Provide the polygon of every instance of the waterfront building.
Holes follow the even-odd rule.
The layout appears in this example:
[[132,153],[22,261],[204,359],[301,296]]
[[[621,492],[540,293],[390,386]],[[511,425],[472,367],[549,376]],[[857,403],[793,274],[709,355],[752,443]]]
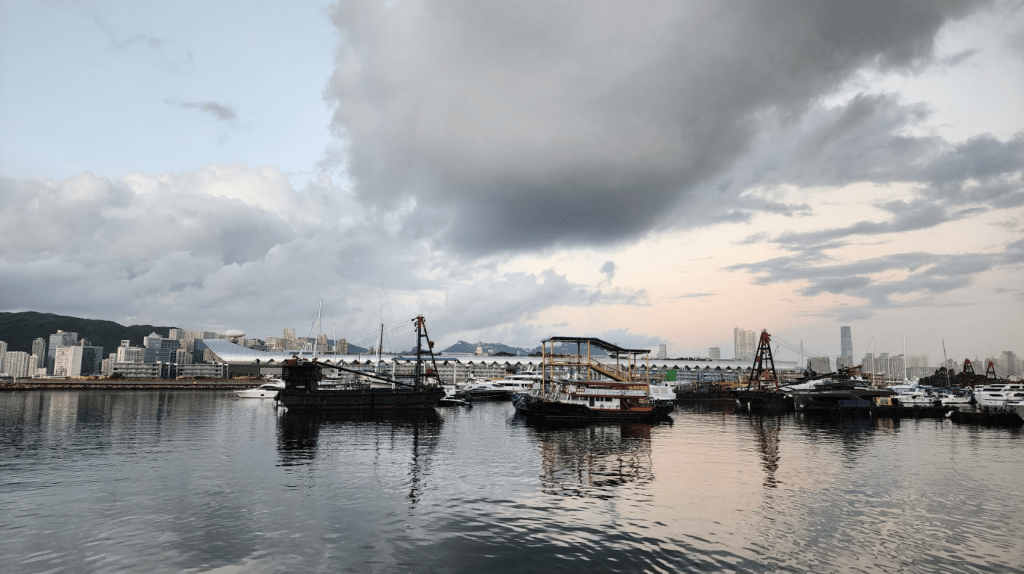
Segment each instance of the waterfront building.
[[4,369],[7,375],[16,378],[24,378],[29,376],[30,370],[30,365],[31,357],[27,352],[19,351],[7,351],[4,355]]
[[47,355],[47,340],[42,338],[37,338],[32,342],[31,354],[37,357],[37,364],[33,368],[45,367],[45,358]]
[[155,332],[144,338],[144,363],[170,363],[174,361],[176,351],[180,348],[180,344],[178,340],[167,338],[163,338]]
[[122,340],[120,345],[117,350],[116,354],[113,358],[114,362],[129,363],[141,363],[145,362],[145,350],[141,347],[134,347],[130,346],[130,340]]
[[841,326],[841,356],[849,361],[848,366],[852,366],[853,360],[853,347],[851,326]]
[[716,347],[712,347],[710,348],[709,349],[709,358],[712,359],[720,359],[721,357],[721,353],[720,348]]
[[756,352],[758,337],[755,331],[743,329],[736,327],[734,329],[734,356],[736,360],[744,361],[753,359]]
[[71,346],[76,344],[78,340],[78,336],[77,332],[66,332],[62,330],[58,330],[56,334],[50,334],[47,355],[47,365],[46,363],[47,374],[53,374],[54,363],[56,356],[56,348],[64,346]]
[[225,379],[228,377],[227,364],[179,364],[174,366],[174,371],[176,378],[183,379]]
[[172,364],[168,363],[124,363],[116,362],[112,368],[112,375],[127,379],[159,379],[172,378]]
[[6,356],[8,346],[6,342],[0,340],[0,373],[6,373],[5,366],[5,354]]
[[667,346],[663,344],[661,344],[660,346],[659,344],[658,354],[657,352],[656,358],[661,359],[666,359],[667,357]]
[[53,375],[63,377],[75,377],[99,374],[102,369],[102,347],[86,345],[79,345],[58,347],[56,350]]
[[842,355],[836,357],[836,369],[838,370],[841,368],[848,368],[852,367],[852,360]]

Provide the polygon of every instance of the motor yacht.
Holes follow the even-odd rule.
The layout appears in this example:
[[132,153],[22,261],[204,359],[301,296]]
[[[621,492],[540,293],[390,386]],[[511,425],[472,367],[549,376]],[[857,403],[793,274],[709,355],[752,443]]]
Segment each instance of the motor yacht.
[[527,394],[532,392],[542,379],[539,374],[511,374],[502,379],[492,380],[477,380],[469,382],[456,396],[473,400],[503,400],[511,398],[515,394]]
[[276,379],[254,388],[239,390],[234,391],[237,396],[241,398],[258,398],[275,399],[280,389],[284,388],[285,383],[280,380]]
[[1006,403],[1024,400],[1024,384],[1017,382],[1011,383],[1006,381],[987,385],[974,389],[974,397],[979,407],[986,408],[1002,408],[1008,405]]

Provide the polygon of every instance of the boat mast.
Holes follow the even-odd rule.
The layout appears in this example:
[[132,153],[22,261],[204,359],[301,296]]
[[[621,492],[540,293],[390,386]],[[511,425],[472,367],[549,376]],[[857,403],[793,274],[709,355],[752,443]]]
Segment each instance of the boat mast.
[[384,331],[384,324],[381,324],[380,327],[379,342],[378,342],[376,362],[375,367],[375,371],[378,375],[380,372],[380,365],[382,358],[382,350]]
[[943,366],[945,370],[946,377],[947,387],[949,387],[949,370],[947,361],[948,361],[944,344],[944,340],[943,338],[942,343],[944,357],[944,361]]
[[418,315],[414,320],[416,324],[417,341],[416,342],[416,360],[414,370],[414,390],[419,391],[421,379],[421,340],[422,336],[421,332],[423,317]]
[[904,334],[903,343],[903,372],[904,376],[903,378],[905,382],[909,381],[907,374],[907,361],[906,338]]

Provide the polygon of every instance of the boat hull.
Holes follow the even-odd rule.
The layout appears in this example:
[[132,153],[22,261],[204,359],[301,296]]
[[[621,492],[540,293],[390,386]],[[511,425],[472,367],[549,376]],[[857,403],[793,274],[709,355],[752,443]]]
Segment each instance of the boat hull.
[[444,395],[444,390],[431,388],[415,390],[379,388],[361,388],[357,389],[323,390],[315,389],[305,392],[300,388],[298,392],[287,389],[278,392],[277,400],[290,410],[380,411],[399,410],[420,410],[433,409]]
[[554,420],[657,420],[666,417],[675,407],[671,404],[662,404],[646,406],[635,406],[623,409],[594,409],[584,405],[552,401],[534,397],[518,397],[519,401],[514,403],[517,411],[539,419]]
[[279,389],[270,390],[259,388],[255,388],[253,389],[247,389],[234,391],[236,395],[240,398],[273,399],[279,394]]

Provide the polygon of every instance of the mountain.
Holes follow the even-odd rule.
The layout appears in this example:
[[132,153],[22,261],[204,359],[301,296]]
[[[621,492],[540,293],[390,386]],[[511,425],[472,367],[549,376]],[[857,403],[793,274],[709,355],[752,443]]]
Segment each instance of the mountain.
[[[522,355],[524,356],[529,354],[530,350],[523,348],[510,346],[500,343],[479,343],[482,347],[484,354],[492,356],[502,353],[506,353],[517,356]],[[443,350],[442,353],[475,353],[479,344],[477,343],[470,343],[461,340]]]
[[31,352],[32,341],[36,338],[43,338],[49,346],[49,336],[60,330],[78,333],[79,339],[88,339],[92,345],[104,347],[104,355],[115,352],[121,341],[127,339],[135,346],[142,346],[143,338],[154,332],[165,338],[174,327],[143,325],[124,326],[111,321],[88,319],[29,311],[27,312],[0,312],[0,341],[8,342],[8,351],[20,351]]

